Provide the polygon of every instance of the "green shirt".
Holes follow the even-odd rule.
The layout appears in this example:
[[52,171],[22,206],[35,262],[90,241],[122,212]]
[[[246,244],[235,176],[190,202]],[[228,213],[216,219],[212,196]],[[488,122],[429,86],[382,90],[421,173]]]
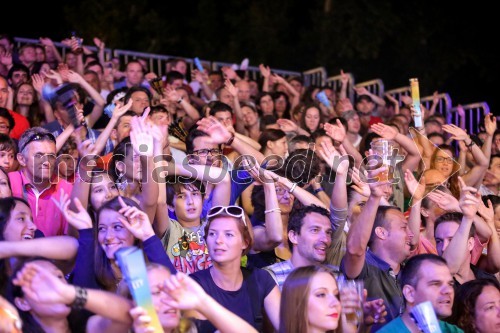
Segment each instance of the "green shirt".
[[[381,328],[377,333],[411,333],[402,320],[400,316],[396,318]],[[442,333],[463,333],[463,330],[454,325],[448,323],[443,321],[439,320],[439,323]]]

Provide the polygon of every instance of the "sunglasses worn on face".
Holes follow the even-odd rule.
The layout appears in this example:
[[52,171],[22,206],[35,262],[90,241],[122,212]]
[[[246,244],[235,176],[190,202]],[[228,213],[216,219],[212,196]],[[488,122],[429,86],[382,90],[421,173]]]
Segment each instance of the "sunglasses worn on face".
[[246,227],[247,225],[244,212],[242,208],[238,206],[218,206],[212,207],[209,211],[207,215],[207,219],[210,219],[215,217],[221,214],[226,214],[232,217],[238,218],[243,220],[242,221]]
[[35,141],[39,141],[47,139],[55,143],[56,143],[56,140],[53,134],[49,133],[37,133],[30,136],[23,146],[20,147],[20,152],[22,152],[26,146],[30,143]]

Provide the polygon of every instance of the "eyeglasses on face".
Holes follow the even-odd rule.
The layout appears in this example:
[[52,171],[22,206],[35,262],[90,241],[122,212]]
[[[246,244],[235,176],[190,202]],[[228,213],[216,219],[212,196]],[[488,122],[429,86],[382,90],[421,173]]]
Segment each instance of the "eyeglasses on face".
[[452,159],[454,158],[448,157],[436,157],[436,162],[439,163],[444,163],[446,162],[448,164],[452,164],[454,160]]
[[219,149],[215,148],[213,149],[202,149],[193,151],[193,154],[199,156],[208,156],[209,153],[212,156],[217,156],[221,154],[223,152]]
[[207,219],[210,219],[224,213],[228,215],[242,220],[245,226],[247,226],[247,225],[244,212],[242,208],[238,206],[215,206],[211,208],[207,214]]
[[36,134],[32,134],[27,140],[20,148],[20,152],[22,152],[26,146],[30,143],[35,141],[48,140],[53,141],[51,142],[56,143],[56,140],[53,134],[49,133],[34,133]]

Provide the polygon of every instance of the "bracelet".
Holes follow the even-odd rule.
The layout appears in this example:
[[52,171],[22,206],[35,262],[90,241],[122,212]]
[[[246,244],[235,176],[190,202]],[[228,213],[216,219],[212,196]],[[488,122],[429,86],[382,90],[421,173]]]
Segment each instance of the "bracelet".
[[279,208],[274,208],[267,210],[264,211],[265,215],[266,214],[273,212],[277,212],[281,213],[281,209],[278,207]]
[[470,148],[475,144],[474,140],[471,139],[471,140],[470,144],[466,144],[467,149],[468,148]]
[[88,294],[87,290],[78,286],[75,286],[75,300],[71,303],[70,307],[75,310],[79,310],[83,309],[87,301],[87,298]]
[[321,187],[319,187],[319,188],[314,190],[313,193],[314,194],[316,194],[322,191],[323,191],[325,190]]
[[293,193],[293,192],[295,189],[297,185],[297,183],[293,183],[293,184],[290,189],[289,192],[289,193]]
[[226,146],[230,146],[233,142],[235,138],[235,136],[233,133],[231,137],[225,144]]

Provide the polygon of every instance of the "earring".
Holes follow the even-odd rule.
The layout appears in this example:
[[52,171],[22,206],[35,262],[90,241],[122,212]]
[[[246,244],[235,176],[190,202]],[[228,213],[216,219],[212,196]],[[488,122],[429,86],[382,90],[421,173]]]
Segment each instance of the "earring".
[[117,184],[118,189],[122,192],[125,191],[126,188],[128,184],[127,180],[124,176],[124,173],[122,173],[118,175]]

